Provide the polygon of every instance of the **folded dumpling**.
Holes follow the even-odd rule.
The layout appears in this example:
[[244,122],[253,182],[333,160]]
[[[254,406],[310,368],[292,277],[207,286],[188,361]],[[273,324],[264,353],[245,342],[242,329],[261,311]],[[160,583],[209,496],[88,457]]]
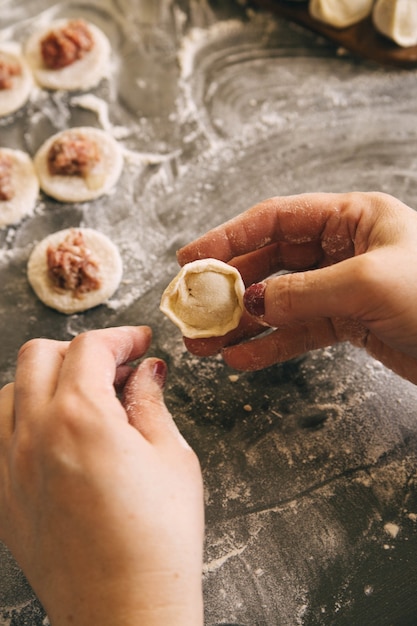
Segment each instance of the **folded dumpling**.
[[373,22],[376,29],[402,47],[408,47],[417,45],[417,0],[377,0],[373,12]]
[[165,290],[162,296],[160,308],[180,329],[183,335],[189,338],[204,338],[214,336],[221,336],[237,327],[241,318],[243,310],[243,296],[245,288],[242,278],[237,269],[228,264],[213,258],[208,258],[186,264]]
[[309,7],[310,15],[314,18],[336,28],[345,28],[360,21],[369,15],[372,10],[374,0],[310,0]]

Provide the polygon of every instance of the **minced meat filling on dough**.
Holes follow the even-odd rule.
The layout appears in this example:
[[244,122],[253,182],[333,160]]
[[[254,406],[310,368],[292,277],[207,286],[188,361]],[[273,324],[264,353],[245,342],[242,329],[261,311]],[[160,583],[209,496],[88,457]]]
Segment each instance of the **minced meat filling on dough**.
[[69,21],[66,25],[59,29],[54,30],[48,33],[40,42],[41,48],[41,53],[44,65],[49,69],[58,70],[68,66],[80,59],[94,47],[94,39],[90,29],[83,19]]
[[6,201],[11,200],[14,195],[14,192],[12,182],[12,160],[10,156],[0,152],[0,201]]
[[13,78],[17,76],[21,76],[22,72],[21,66],[18,62],[7,55],[0,53],[0,90],[5,90],[13,88]]
[[59,137],[52,145],[48,153],[48,168],[51,175],[80,176],[87,177],[93,168],[100,160],[100,150],[96,143],[82,134],[69,132]]
[[47,250],[47,261],[48,275],[57,290],[61,290],[72,291],[75,297],[79,297],[83,294],[99,289],[101,285],[99,266],[98,262],[86,246],[83,235],[80,231],[73,230],[67,236],[58,246],[49,246]]

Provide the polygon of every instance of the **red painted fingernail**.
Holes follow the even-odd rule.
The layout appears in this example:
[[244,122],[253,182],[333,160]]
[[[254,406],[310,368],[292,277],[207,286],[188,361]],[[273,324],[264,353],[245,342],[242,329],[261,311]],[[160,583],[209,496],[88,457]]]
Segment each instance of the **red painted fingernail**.
[[167,366],[164,361],[159,359],[155,363],[153,369],[153,376],[155,381],[157,382],[161,389],[164,389],[166,383],[167,373]]
[[262,283],[256,283],[247,288],[244,295],[244,305],[246,309],[252,316],[259,317],[263,317],[265,314],[265,291],[266,287],[265,283],[261,282]]

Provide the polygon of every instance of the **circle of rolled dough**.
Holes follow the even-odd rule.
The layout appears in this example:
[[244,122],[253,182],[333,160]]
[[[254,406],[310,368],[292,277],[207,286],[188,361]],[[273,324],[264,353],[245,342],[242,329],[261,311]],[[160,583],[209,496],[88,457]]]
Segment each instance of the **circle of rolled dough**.
[[5,148],[0,148],[0,153],[10,157],[12,161],[11,177],[14,194],[10,200],[0,200],[0,227],[2,227],[19,222],[23,217],[33,214],[39,192],[39,183],[32,160],[28,154],[20,150]]
[[33,81],[32,74],[24,58],[19,54],[13,51],[13,44],[10,44],[10,47],[5,45],[0,46],[0,52],[4,55],[20,65],[21,70],[21,74],[12,78],[12,87],[8,89],[0,89],[0,118],[13,113],[22,107],[28,99],[33,86]]
[[[41,145],[34,158],[34,162],[42,190],[48,195],[62,202],[82,202],[91,200],[110,192],[117,182],[121,174],[123,165],[123,155],[121,147],[111,135],[100,129],[92,127],[77,127],[62,131],[50,137]],[[48,153],[55,140],[68,133],[75,133],[80,134],[95,142],[99,148],[100,160],[94,167],[89,177],[50,174],[48,163]]]
[[33,33],[27,41],[24,50],[27,61],[31,68],[36,81],[41,87],[52,90],[87,90],[96,86],[107,73],[109,67],[111,47],[109,41],[104,33],[92,23],[86,22],[92,35],[94,43],[93,48],[82,57],[71,64],[60,69],[49,69],[45,67],[41,53],[41,41],[51,30],[63,28],[70,20],[64,19],[55,21]]
[[[29,282],[39,299],[46,305],[62,313],[71,314],[84,311],[103,303],[111,297],[119,286],[122,276],[123,269],[122,260],[117,247],[107,236],[91,228],[69,228],[51,234],[38,243],[32,251],[27,264],[27,276]],[[50,245],[57,246],[63,241],[72,230],[80,231],[83,236],[86,246],[98,261],[100,270],[101,284],[99,288],[76,297],[71,291],[57,290],[48,276],[47,257],[47,250]]]

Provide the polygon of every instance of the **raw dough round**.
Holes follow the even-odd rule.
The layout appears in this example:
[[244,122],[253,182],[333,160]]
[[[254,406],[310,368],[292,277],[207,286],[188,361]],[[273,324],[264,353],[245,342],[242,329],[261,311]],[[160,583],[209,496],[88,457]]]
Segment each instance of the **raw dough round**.
[[108,39],[100,29],[90,22],[86,22],[94,40],[94,47],[81,58],[69,65],[60,69],[49,69],[45,66],[42,58],[40,42],[50,31],[62,28],[72,20],[61,19],[53,22],[33,34],[26,43],[25,50],[25,56],[39,85],[47,89],[56,90],[87,90],[95,87],[108,72],[111,48]]
[[[94,199],[111,191],[119,178],[123,167],[123,155],[121,147],[111,135],[100,129],[92,127],[78,127],[62,131],[48,138],[35,154],[34,162],[42,190],[51,197],[63,202],[82,202]],[[100,160],[94,167],[89,176],[85,178],[79,175],[56,175],[50,173],[48,165],[48,153],[55,140],[66,134],[73,133],[82,135],[96,143],[100,153]]]
[[[79,228],[73,229],[69,228],[51,234],[37,244],[30,255],[27,267],[27,276],[30,284],[38,297],[44,304],[65,314],[71,314],[89,309],[103,303],[110,298],[119,286],[122,276],[123,269],[122,262],[118,249],[112,241],[105,235],[93,229],[87,228]],[[48,274],[47,261],[47,250],[50,245],[57,246],[74,230],[82,233],[86,246],[98,262],[101,281],[100,287],[96,290],[75,296],[72,291],[58,290],[53,284]]]
[[207,258],[186,264],[165,290],[162,296],[160,308],[174,324],[178,326],[185,337],[192,338],[201,338],[224,335],[238,326],[243,310],[243,296],[245,289],[243,281],[237,269],[217,259]]
[[310,0],[309,7],[309,13],[314,18],[336,28],[344,28],[354,24],[360,21],[366,17],[371,13],[374,0]]
[[16,52],[16,44],[7,45],[3,43],[0,47],[0,58],[19,64],[21,71],[20,75],[12,76],[12,86],[7,89],[0,89],[0,116],[6,116],[18,110],[25,104],[28,99],[33,86],[33,80],[31,72],[26,62],[22,56]]
[[12,159],[11,180],[12,187],[14,190],[14,195],[8,200],[0,200],[0,227],[17,223],[25,216],[33,214],[39,192],[39,184],[32,161],[29,155],[19,150],[4,148],[0,148],[0,154]]

